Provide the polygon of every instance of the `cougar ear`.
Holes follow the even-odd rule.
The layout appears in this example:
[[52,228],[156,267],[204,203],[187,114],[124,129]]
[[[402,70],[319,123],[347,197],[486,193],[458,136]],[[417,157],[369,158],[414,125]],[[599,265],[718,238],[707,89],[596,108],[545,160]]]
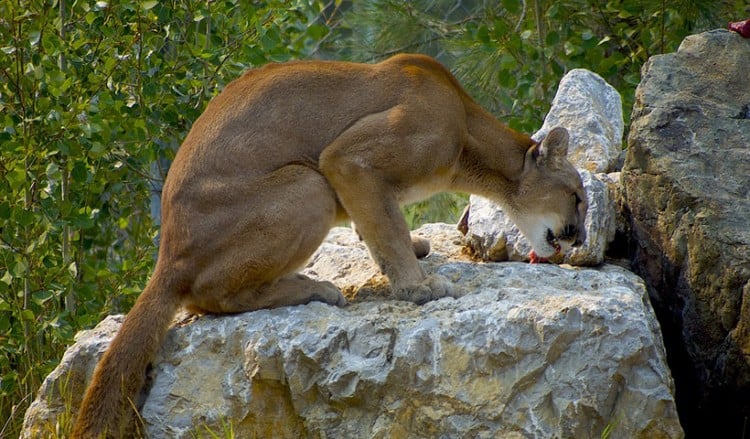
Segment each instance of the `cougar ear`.
[[547,165],[555,165],[567,159],[569,136],[567,129],[560,127],[555,127],[544,137],[540,143],[536,143],[527,150],[524,162],[524,172]]
[[550,131],[542,141],[542,142],[533,148],[537,164],[541,165],[541,164],[564,159],[567,157],[569,138],[568,130],[563,127],[555,127]]
[[566,129],[562,127],[555,127],[546,136],[539,147],[539,155],[536,160],[553,160],[568,158],[568,142],[570,138]]

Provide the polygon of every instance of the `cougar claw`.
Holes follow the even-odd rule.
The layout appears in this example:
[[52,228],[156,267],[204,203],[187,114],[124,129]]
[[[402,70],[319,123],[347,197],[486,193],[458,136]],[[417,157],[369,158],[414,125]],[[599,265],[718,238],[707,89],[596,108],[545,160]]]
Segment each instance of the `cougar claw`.
[[457,297],[457,290],[452,283],[443,277],[438,275],[429,275],[421,284],[394,289],[394,295],[396,299],[410,301],[420,305],[430,301],[445,297]]
[[324,281],[326,282],[320,282],[321,288],[319,292],[314,296],[313,300],[318,301],[332,305],[340,307],[344,307],[348,304],[347,300],[342,293],[340,289],[330,282]]

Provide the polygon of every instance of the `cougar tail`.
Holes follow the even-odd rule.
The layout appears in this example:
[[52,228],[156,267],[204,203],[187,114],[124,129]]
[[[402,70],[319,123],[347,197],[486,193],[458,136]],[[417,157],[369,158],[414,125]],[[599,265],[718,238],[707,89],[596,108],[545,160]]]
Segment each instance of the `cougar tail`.
[[76,439],[96,439],[113,437],[117,438],[133,434],[134,426],[132,422],[136,409],[136,399],[145,381],[147,367],[153,360],[181,303],[181,292],[176,282],[170,279],[159,267],[157,262],[157,268],[133,307],[126,317],[120,329],[97,365],[91,382],[83,398],[71,438]]

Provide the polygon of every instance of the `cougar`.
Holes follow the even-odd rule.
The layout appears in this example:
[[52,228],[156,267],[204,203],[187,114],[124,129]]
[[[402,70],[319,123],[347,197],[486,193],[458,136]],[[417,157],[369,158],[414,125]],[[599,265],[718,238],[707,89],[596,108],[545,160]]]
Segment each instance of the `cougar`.
[[73,438],[120,437],[133,430],[134,399],[144,383],[147,365],[152,361],[179,307],[202,313],[233,313],[320,301],[340,306],[347,302],[333,283],[313,280],[297,273],[337,221],[353,220],[373,259],[387,276],[395,298],[421,303],[454,294],[451,283],[438,275],[425,273],[418,261],[412,239],[399,207],[445,190],[479,194],[500,204],[530,241],[537,257],[548,257],[585,241],[586,199],[579,174],[567,159],[568,132],[556,127],[540,143],[503,125],[473,100],[444,66],[428,56],[401,54],[376,64],[323,61],[301,61],[270,65],[249,71],[225,87],[195,122],[171,165],[162,193],[161,241],[155,271],[98,365],[83,399],[74,429]]

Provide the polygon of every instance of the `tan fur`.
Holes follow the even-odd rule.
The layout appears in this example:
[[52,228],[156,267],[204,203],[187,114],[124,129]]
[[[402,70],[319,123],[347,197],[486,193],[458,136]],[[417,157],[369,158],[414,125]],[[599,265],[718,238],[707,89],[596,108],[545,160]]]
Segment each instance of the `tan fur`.
[[155,272],[97,368],[79,413],[73,438],[118,437],[131,426],[134,402],[149,366],[177,309],[181,306],[200,312],[231,313],[318,301],[344,306],[346,300],[335,286],[296,274],[336,222],[348,218],[354,221],[372,256],[390,280],[395,297],[419,303],[453,294],[450,282],[422,271],[414,252],[426,252],[425,242],[413,243],[398,206],[447,190],[480,194],[500,202],[532,243],[539,257],[584,240],[585,198],[579,175],[566,159],[567,131],[556,128],[539,146],[528,137],[506,127],[477,105],[443,66],[427,56],[399,55],[375,65],[313,61],[271,65],[247,72],[212,100],[185,140],[172,164],[162,195],[161,247]]

